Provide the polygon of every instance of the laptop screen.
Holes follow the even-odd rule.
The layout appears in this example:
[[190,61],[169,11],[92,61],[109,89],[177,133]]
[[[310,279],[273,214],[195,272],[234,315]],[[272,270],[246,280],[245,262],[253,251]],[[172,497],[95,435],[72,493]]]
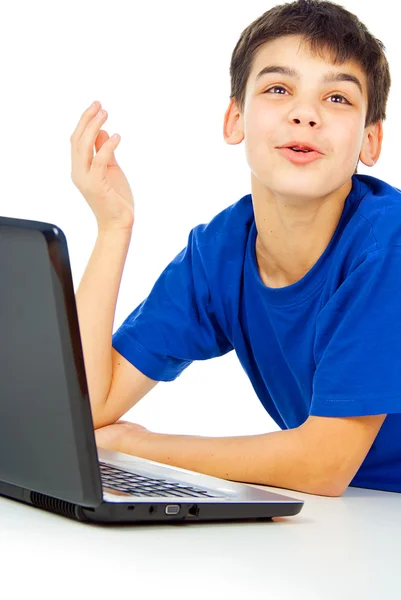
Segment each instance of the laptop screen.
[[65,236],[59,228],[49,224],[0,217],[0,480],[51,496],[92,506],[100,502],[101,496],[100,474],[96,468],[97,453],[92,424],[71,272]]

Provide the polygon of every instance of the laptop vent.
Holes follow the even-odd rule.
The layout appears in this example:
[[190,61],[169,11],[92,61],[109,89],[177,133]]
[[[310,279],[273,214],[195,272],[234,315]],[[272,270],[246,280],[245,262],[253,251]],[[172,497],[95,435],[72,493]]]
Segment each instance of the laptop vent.
[[75,509],[75,505],[71,503],[57,499],[49,497],[45,495],[35,492],[31,492],[30,498],[33,505],[46,510],[68,517],[76,519]]

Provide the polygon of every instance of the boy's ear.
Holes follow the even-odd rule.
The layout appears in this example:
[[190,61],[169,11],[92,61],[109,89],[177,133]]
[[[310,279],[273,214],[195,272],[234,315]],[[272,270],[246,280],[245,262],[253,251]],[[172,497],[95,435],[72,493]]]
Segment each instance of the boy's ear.
[[224,118],[223,135],[226,143],[231,144],[237,144],[241,143],[244,138],[243,127],[243,116],[238,109],[234,99],[231,99],[230,103],[226,111]]
[[381,152],[383,133],[383,125],[381,120],[369,126],[366,130],[359,158],[366,166],[374,166],[378,160]]

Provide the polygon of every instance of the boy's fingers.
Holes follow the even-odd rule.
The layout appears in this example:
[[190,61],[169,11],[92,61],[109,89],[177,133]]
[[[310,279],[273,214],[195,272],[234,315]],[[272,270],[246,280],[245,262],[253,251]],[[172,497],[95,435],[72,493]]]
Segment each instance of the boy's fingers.
[[91,106],[86,109],[82,115],[73,133],[70,138],[70,143],[76,143],[80,139],[88,124],[90,120],[94,117],[101,107],[99,102],[96,107]]
[[93,160],[93,149],[101,127],[107,119],[107,115],[106,111],[102,111],[103,113],[100,117],[96,114],[93,116],[87,125],[80,139],[76,143],[76,150],[83,160],[82,165],[88,171],[91,167]]
[[106,120],[108,115],[106,111],[102,110],[102,113],[99,117],[99,107],[89,107],[83,114],[72,137],[71,143],[72,163],[75,164],[74,170],[78,177],[82,177],[88,173],[92,166],[94,155],[93,149],[101,127]]

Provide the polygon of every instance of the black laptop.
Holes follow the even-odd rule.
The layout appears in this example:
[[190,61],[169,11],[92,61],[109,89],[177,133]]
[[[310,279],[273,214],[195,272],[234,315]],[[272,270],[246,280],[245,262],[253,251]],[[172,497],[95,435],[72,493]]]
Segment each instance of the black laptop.
[[0,216],[0,327],[0,495],[80,521],[109,523],[116,522],[190,522],[243,519],[267,519],[298,514],[302,510],[303,501],[244,484],[213,477],[102,448],[96,446],[66,237],[60,227],[48,223]]

